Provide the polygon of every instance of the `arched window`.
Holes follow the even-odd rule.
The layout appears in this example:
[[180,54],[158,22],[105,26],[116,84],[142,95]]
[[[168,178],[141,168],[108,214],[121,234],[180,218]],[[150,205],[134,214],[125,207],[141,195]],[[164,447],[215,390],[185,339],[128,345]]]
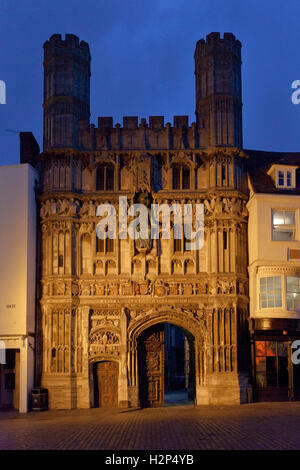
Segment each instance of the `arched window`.
[[173,165],[173,189],[177,190],[184,189],[190,189],[190,169],[187,165],[181,166],[183,165],[179,165],[175,164],[177,165]]
[[96,190],[100,190],[113,191],[114,189],[114,169],[113,165],[107,164],[109,165],[101,165],[97,168],[96,179]]

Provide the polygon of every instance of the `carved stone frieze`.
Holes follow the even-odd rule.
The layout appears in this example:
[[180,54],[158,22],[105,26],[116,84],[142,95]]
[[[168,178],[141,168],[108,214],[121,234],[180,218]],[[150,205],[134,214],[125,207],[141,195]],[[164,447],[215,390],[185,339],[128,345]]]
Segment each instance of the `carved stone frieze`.
[[62,279],[48,279],[44,278],[42,281],[42,292],[44,297],[51,296],[73,296],[92,297],[105,296],[112,297],[127,296],[132,297],[147,296],[156,297],[179,296],[188,297],[193,296],[248,295],[248,283],[246,278],[224,278],[212,277],[212,278],[200,280],[173,281],[153,280],[147,279],[143,281],[132,281],[118,282],[105,280],[95,281],[95,279],[74,281]]

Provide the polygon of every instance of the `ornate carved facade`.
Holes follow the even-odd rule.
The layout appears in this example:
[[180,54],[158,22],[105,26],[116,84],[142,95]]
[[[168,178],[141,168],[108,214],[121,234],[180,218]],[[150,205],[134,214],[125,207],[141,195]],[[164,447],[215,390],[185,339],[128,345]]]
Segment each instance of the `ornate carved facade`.
[[[125,406],[137,406],[142,400],[140,382],[142,363],[139,359],[141,338],[148,336],[146,330],[166,322],[182,327],[194,345],[194,380],[196,404],[229,403],[246,402],[250,386],[249,375],[247,244],[247,203],[246,155],[241,148],[241,123],[236,121],[239,112],[238,91],[220,90],[222,78],[220,74],[214,86],[211,82],[214,65],[209,58],[223,56],[229,82],[237,84],[240,80],[240,43],[231,35],[225,35],[223,39],[213,34],[196,46],[197,95],[197,122],[189,126],[186,116],[175,116],[174,125],[164,125],[162,117],[150,117],[148,125],[144,119],[138,127],[137,118],[124,117],[124,125],[113,126],[111,118],[99,118],[98,128],[89,124],[89,50],[87,44],[68,34],[64,40],[56,34],[45,44],[44,152],[39,156],[42,173],[42,189],[40,197],[41,253],[41,287],[42,384],[49,389],[50,408],[90,407],[97,403],[97,381],[105,372],[105,368],[97,363],[116,363],[118,368],[106,366],[117,394],[114,403]],[[105,203],[112,203],[118,216],[119,196],[127,196],[128,206],[141,197],[157,204],[191,204],[194,210],[198,203],[204,204],[205,220],[204,247],[200,250],[186,251],[184,241],[175,239],[172,228],[170,239],[138,240],[119,237],[119,226],[116,240],[99,240],[96,235],[97,207]],[[215,98],[212,103],[204,95],[208,93],[203,82],[203,72]],[[224,111],[221,103],[227,103]],[[71,80],[73,70],[76,78]]]

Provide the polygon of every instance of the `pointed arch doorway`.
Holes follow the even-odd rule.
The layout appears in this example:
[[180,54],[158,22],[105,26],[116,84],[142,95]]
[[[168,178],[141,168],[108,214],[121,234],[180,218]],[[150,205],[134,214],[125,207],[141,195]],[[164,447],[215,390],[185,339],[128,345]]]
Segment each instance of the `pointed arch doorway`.
[[139,399],[141,407],[156,407],[163,406],[166,400],[171,403],[170,396],[175,397],[172,404],[176,404],[176,397],[181,397],[186,396],[186,402],[194,400],[195,390],[195,355],[194,336],[182,328],[168,323],[159,323],[147,329],[141,333],[138,342]]

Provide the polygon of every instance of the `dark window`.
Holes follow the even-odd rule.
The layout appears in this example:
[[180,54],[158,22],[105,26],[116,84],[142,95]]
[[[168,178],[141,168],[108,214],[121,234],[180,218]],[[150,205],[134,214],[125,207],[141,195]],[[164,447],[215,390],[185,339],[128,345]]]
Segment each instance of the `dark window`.
[[5,390],[14,390],[15,388],[15,374],[13,373],[6,373],[5,376]]
[[173,189],[180,189],[180,167],[176,165],[173,168]]
[[110,252],[108,253],[114,252],[114,239],[108,238],[107,238],[104,240],[97,237],[97,234],[96,237],[96,252],[99,253],[105,253]]
[[97,168],[96,181],[96,190],[104,190],[104,172],[105,168],[104,166],[100,166]]
[[189,189],[190,187],[190,171],[188,167],[184,166],[182,170],[182,189]]
[[105,244],[104,245],[105,240],[101,239],[96,236],[96,251],[99,252],[104,252],[104,248]]
[[110,191],[114,190],[114,169],[112,165],[101,165],[97,168],[96,179],[96,190],[105,190]]
[[284,173],[281,171],[279,171],[278,174],[278,185],[280,186],[284,186]]
[[181,241],[183,240],[179,239],[174,239],[174,252],[181,252]]
[[106,190],[114,190],[114,171],[113,167],[109,166],[107,166],[106,169]]
[[59,255],[58,260],[58,267],[63,267],[63,255]]
[[190,189],[190,170],[188,166],[184,166],[178,165],[177,164],[173,166],[173,189]]
[[6,349],[6,355],[5,359],[6,361],[4,367],[6,369],[14,369],[15,367],[15,350],[10,349]]
[[223,231],[223,247],[225,251],[227,248],[227,232],[225,231]]
[[113,252],[114,250],[114,240],[110,238],[108,238],[104,241],[106,241],[106,252]]
[[222,185],[226,185],[227,183],[227,177],[226,166],[224,165],[223,164],[221,169],[222,175],[221,174],[222,179]]

